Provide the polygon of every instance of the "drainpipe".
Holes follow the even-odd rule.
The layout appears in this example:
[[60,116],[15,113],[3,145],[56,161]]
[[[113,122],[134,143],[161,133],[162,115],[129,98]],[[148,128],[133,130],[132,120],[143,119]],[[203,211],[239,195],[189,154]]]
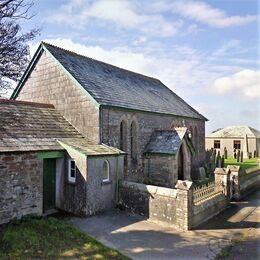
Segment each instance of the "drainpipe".
[[119,176],[118,171],[118,158],[120,154],[121,153],[118,153],[116,161],[116,185],[115,189],[116,203],[116,208],[119,204],[119,178],[118,174]]
[[102,106],[100,106],[99,113],[99,137],[100,141],[99,139],[99,144],[101,144],[103,142],[102,137],[103,123],[103,110]]

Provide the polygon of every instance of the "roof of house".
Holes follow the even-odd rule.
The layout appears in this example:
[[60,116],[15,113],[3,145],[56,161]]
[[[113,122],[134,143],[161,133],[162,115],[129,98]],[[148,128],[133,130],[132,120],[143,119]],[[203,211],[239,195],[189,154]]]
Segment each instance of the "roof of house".
[[58,139],[58,142],[64,147],[68,146],[84,154],[89,156],[106,155],[121,154],[125,154],[124,152],[114,147],[111,147],[104,144],[93,144],[95,143],[89,141],[84,138],[78,139],[80,138],[65,138],[61,139]]
[[232,126],[226,127],[217,131],[213,132],[206,137],[211,138],[244,138],[246,134],[248,136],[246,137],[259,138],[260,138],[260,131],[251,127],[243,125],[239,126]]
[[32,151],[55,150],[64,150],[64,147],[57,141],[62,139],[62,142],[68,142],[68,145],[74,146],[82,143],[82,149],[86,155],[109,154],[114,154],[123,153],[120,150],[103,145],[96,144],[88,140],[84,137],[60,114],[58,112],[53,105],[29,102],[0,99],[0,152],[23,151]]
[[144,151],[144,153],[161,154],[169,154],[176,155],[183,141],[184,136],[187,132],[187,128],[185,127],[177,127],[173,129],[161,130],[155,130],[151,136],[150,140],[147,145]]
[[[42,49],[47,50],[62,66],[94,99],[99,105],[124,108],[159,113],[168,114],[205,120],[208,120],[172,91],[163,84],[160,80],[129,71],[109,64],[86,57],[75,53],[43,42],[36,53],[40,54]],[[23,78],[17,88],[13,93],[12,98],[16,97],[25,79]],[[34,56],[33,60],[37,60]]]

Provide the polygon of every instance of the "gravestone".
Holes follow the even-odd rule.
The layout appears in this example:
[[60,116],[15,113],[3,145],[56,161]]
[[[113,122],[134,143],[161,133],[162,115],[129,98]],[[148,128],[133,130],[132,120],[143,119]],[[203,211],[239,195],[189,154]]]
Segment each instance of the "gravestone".
[[200,167],[199,170],[199,178],[200,180],[204,180],[206,177],[206,172],[204,167]]

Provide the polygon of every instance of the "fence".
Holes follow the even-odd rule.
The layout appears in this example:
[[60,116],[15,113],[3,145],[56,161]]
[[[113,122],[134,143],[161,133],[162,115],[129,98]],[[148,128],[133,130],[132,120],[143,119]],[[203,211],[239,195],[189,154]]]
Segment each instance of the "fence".
[[221,184],[219,183],[215,183],[215,181],[210,182],[210,183],[202,185],[203,186],[194,187],[193,194],[193,202],[196,206],[197,205],[218,195],[223,193],[223,188]]

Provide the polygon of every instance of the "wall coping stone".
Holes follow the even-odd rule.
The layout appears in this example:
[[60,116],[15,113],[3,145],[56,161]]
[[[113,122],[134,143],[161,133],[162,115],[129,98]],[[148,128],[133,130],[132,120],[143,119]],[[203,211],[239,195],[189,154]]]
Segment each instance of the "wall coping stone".
[[214,174],[222,175],[226,175],[230,173],[230,169],[222,168],[216,168],[214,172]]
[[176,198],[177,196],[177,190],[175,189],[162,187],[150,185],[148,185],[140,183],[126,181],[122,181],[121,180],[120,185],[126,188],[129,188],[145,192],[155,195],[160,195],[162,196]]
[[237,174],[240,170],[240,166],[238,165],[227,165],[227,169],[231,171],[233,173],[237,172]]
[[175,186],[176,189],[186,190],[190,190],[192,188],[193,184],[193,182],[191,181],[186,180],[184,181],[178,180],[176,185]]

